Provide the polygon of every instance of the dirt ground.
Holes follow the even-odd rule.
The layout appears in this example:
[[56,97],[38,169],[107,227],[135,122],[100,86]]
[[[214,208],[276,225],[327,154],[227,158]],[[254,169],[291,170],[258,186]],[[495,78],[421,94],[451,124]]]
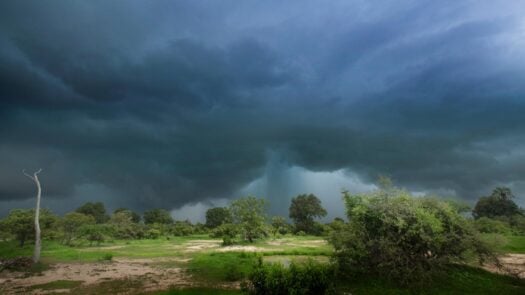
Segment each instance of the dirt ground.
[[[49,290],[33,289],[29,287],[61,280],[76,281],[81,281],[83,286],[88,286],[119,279],[132,279],[141,281],[141,291],[147,291],[164,290],[174,286],[180,287],[193,286],[191,276],[186,274],[182,268],[176,267],[177,263],[183,264],[188,262],[190,258],[158,258],[154,259],[116,259],[110,262],[68,263],[57,263],[50,266],[52,267],[38,275],[28,276],[24,273],[4,271],[0,273],[0,294],[39,294],[68,292],[68,289],[58,290]],[[503,268],[499,269],[494,266],[485,266],[484,268],[492,272],[509,274],[525,278],[525,254],[510,254],[500,257]],[[188,251],[216,248],[217,244],[200,241],[196,241],[187,247]],[[232,246],[219,249],[217,251],[260,251],[259,247],[249,246]],[[166,263],[170,263],[172,267],[161,267]]]
[[[0,273],[0,293],[5,294],[45,294],[46,291],[37,289],[31,290],[26,289],[32,286],[48,283],[60,280],[77,281],[82,281],[82,286],[97,284],[108,281],[122,279],[140,279],[143,291],[163,290],[173,286],[192,286],[191,278],[184,274],[181,268],[163,268],[155,265],[159,263],[172,262],[187,262],[187,260],[161,259],[137,259],[133,260],[115,260],[111,262],[81,263],[57,263],[52,265],[50,269],[43,272],[39,275],[31,276],[27,276],[23,273],[17,272],[5,272]],[[48,291],[55,293],[59,290],[55,290]]]

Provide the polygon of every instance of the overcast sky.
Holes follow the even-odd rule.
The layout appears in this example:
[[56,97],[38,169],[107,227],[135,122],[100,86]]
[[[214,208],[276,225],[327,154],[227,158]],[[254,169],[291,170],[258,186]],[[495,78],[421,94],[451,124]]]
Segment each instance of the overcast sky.
[[156,207],[171,209],[176,217],[196,219],[209,206],[227,204],[229,199],[250,193],[270,199],[272,212],[286,214],[290,198],[299,193],[316,192],[333,216],[343,214],[339,192],[344,188],[354,192],[370,190],[378,174],[388,174],[398,185],[418,193],[436,193],[472,201],[501,185],[510,186],[523,205],[525,192],[525,1],[517,1],[220,1],[103,1],[1,1],[0,6],[0,215],[12,208],[33,206],[34,186],[20,171],[43,168],[44,205],[61,214],[87,201],[104,201],[109,208],[126,207],[141,211]]

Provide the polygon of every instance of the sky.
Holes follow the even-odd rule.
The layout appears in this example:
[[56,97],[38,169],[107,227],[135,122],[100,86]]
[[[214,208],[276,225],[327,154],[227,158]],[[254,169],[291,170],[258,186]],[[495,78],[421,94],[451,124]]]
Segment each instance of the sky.
[[329,211],[329,218],[344,215],[340,192],[343,188],[355,193],[372,190],[378,175],[388,175],[398,185],[418,194],[433,194],[461,199],[471,204],[497,186],[510,186],[519,205],[525,203],[525,1],[510,1],[161,1],[13,1],[0,2],[0,216],[12,209],[34,205],[35,187],[21,172],[42,168],[43,206],[61,214],[88,201],[103,201],[109,209],[126,207],[139,211],[160,207],[170,210],[176,219],[202,220],[207,207],[226,205],[233,198],[252,194],[269,200],[270,213],[286,215],[290,199],[300,193],[315,193]]

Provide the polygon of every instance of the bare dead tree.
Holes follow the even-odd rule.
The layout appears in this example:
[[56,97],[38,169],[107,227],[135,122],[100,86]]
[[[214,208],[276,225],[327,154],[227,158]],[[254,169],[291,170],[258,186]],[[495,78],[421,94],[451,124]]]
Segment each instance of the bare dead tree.
[[41,173],[42,169],[38,170],[31,175],[25,172],[25,170],[22,171],[24,175],[34,181],[37,187],[37,198],[35,210],[35,244],[33,257],[33,261],[36,263],[40,260],[41,246],[41,233],[39,221],[40,206],[41,196],[41,186],[40,182],[38,178],[38,174]]

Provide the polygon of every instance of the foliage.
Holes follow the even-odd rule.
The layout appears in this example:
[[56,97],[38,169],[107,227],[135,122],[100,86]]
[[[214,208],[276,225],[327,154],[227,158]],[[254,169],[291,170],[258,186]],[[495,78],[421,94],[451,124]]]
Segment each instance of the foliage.
[[244,240],[252,242],[256,239],[266,235],[265,229],[265,222],[266,218],[265,209],[265,200],[251,196],[242,198],[236,200],[231,203],[230,210],[232,214],[233,222],[239,226],[239,230]]
[[[19,243],[20,248],[24,246],[26,241],[30,239],[34,239],[35,230],[34,225],[35,212],[34,209],[12,209],[9,213],[1,222],[1,227],[6,231],[13,235]],[[39,218],[43,236],[46,237],[49,230],[56,228],[56,223],[58,222],[58,218],[46,209],[40,209],[40,218]]]
[[347,192],[343,193],[349,221],[341,231],[334,232],[329,240],[335,247],[335,260],[342,273],[349,275],[368,275],[380,277],[405,285],[418,281],[423,282],[435,271],[450,263],[464,261],[473,254],[481,262],[494,257],[487,245],[480,240],[477,233],[459,213],[447,203],[429,198],[414,198],[407,192],[396,189],[386,193],[380,190],[366,195],[352,195]]
[[284,217],[280,216],[273,216],[271,220],[272,233],[274,236],[275,237],[278,233],[283,235],[287,233],[288,231],[289,226]]
[[327,214],[326,210],[321,206],[321,202],[315,195],[311,194],[303,194],[296,197],[292,199],[291,204],[289,210],[289,217],[294,220],[296,232],[301,231],[312,234],[319,234],[316,230],[314,219],[317,218],[326,216]]
[[112,261],[113,257],[113,254],[109,253],[105,253],[100,259],[100,261]]
[[119,208],[115,210],[114,209],[114,214],[122,212],[126,212],[127,214],[131,216],[131,221],[134,223],[140,223],[141,219],[141,216],[137,213],[131,210],[124,208]]
[[503,221],[499,220],[497,220],[485,217],[481,217],[476,220],[474,220],[474,225],[479,232],[484,233],[490,233],[509,234],[511,231],[509,224]]
[[215,238],[219,238],[219,237],[223,239],[223,245],[225,246],[234,244],[235,240],[235,239],[239,233],[239,228],[236,224],[226,223],[216,228],[211,232],[210,236]]
[[473,215],[477,220],[477,218],[486,217],[491,218],[504,216],[523,215],[522,211],[512,199],[514,196],[509,188],[499,187],[494,190],[490,196],[486,197],[481,197],[476,204],[473,210]]
[[156,209],[148,210],[144,212],[144,223],[147,224],[155,224],[153,223],[162,224],[172,224],[173,220],[171,216],[167,210],[158,208]]
[[248,281],[242,284],[242,289],[246,294],[260,295],[301,294],[308,295],[335,294],[334,279],[334,271],[330,265],[316,263],[312,260],[308,260],[306,264],[297,264],[292,262],[288,268],[280,264],[263,264],[260,258],[258,262],[248,277]]
[[176,221],[173,226],[171,231],[173,235],[178,236],[188,236],[194,233],[194,228],[190,221],[186,220],[187,221]]
[[108,223],[111,227],[112,231],[112,235],[116,238],[121,239],[139,239],[144,237],[144,226],[133,221],[133,212],[126,210],[116,212],[112,215]]
[[105,205],[101,202],[88,202],[76,209],[76,212],[92,216],[98,224],[104,223],[108,221],[109,217],[106,213]]
[[90,242],[90,246],[91,245],[95,242],[99,245],[106,240],[110,237],[112,233],[111,229],[108,225],[102,224],[86,224],[88,225],[84,225],[78,230],[80,231],[80,235]]
[[210,253],[203,253],[195,255],[189,263],[188,270],[197,279],[214,282],[221,281],[236,281],[245,278],[252,269],[258,257],[256,253],[236,252],[226,252],[224,253],[216,252]]
[[229,209],[225,207],[218,207],[214,208],[211,208],[206,211],[206,226],[209,228],[215,228],[225,223],[231,223],[232,219],[231,214]]
[[70,245],[73,240],[77,238],[80,234],[80,228],[84,225],[94,224],[95,220],[93,216],[80,213],[76,212],[67,213],[61,221],[61,226],[63,233],[63,237],[62,242],[67,245]]
[[161,235],[161,231],[157,229],[153,228],[151,228],[147,230],[145,234],[146,238],[151,239],[158,239]]

